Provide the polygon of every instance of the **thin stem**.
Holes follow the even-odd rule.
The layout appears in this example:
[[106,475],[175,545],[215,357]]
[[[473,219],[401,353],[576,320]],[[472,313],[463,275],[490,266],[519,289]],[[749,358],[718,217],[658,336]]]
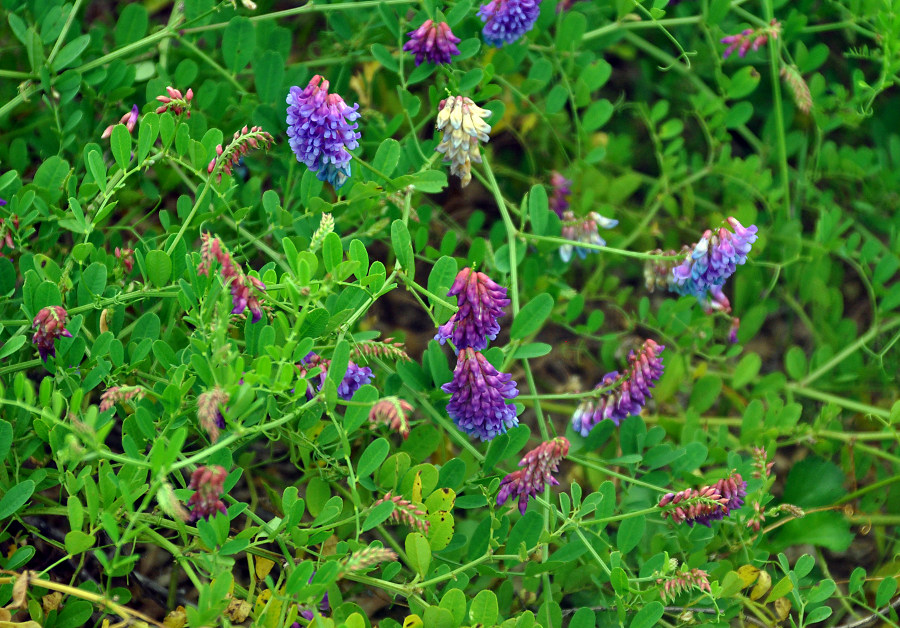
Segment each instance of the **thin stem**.
[[[773,96],[773,111],[775,119],[775,127],[777,154],[785,213],[785,218],[792,218],[792,209],[789,170],[787,158],[784,115],[782,103],[779,62],[780,39],[771,37],[768,45],[771,87]],[[772,0],[762,0],[766,24],[770,23],[773,19],[773,12]]]
[[554,236],[543,236],[527,233],[521,233],[521,237],[534,241],[540,241],[552,243],[559,245],[573,245],[586,249],[606,252],[633,258],[651,260],[670,260],[682,257],[682,254],[674,255],[664,255],[640,252],[594,244],[586,242],[576,241]]

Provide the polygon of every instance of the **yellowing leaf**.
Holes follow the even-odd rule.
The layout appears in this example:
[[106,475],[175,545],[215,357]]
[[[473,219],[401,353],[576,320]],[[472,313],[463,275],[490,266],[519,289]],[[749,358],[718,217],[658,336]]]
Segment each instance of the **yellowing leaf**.
[[45,614],[57,609],[58,609],[62,599],[62,593],[57,590],[42,597],[42,607]]
[[789,599],[785,597],[783,597],[777,600],[776,599],[774,606],[779,619],[779,621],[784,621],[788,616],[790,612],[791,608],[791,603]]
[[421,618],[417,615],[414,614],[406,617],[403,624],[403,628],[423,628],[424,624]]
[[246,600],[232,599],[229,604],[225,612],[230,619],[236,623],[241,623],[245,621],[249,615],[251,608],[250,604]]
[[269,574],[275,563],[271,560],[265,558],[257,557],[255,560],[255,571],[258,580],[262,581]]
[[412,490],[412,503],[422,503],[422,486],[421,471],[418,471],[414,479]]
[[749,564],[740,567],[737,572],[743,583],[744,588],[748,587],[756,581],[761,569]]
[[187,622],[187,618],[185,608],[182,606],[178,606],[177,608],[169,613],[163,621],[163,625],[167,628],[184,628]]
[[756,584],[751,591],[750,596],[751,600],[756,600],[762,597],[771,587],[771,576],[765,571],[759,571]]

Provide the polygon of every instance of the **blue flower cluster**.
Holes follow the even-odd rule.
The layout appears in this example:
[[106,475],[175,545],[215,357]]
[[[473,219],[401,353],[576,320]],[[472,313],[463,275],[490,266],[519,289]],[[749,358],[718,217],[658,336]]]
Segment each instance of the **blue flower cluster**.
[[295,86],[291,88],[287,97],[287,133],[290,145],[298,160],[317,173],[318,179],[332,184],[336,189],[341,187],[351,175],[350,163],[351,155],[349,151],[357,148],[361,135],[356,130],[359,124],[355,122],[360,116],[357,103],[352,108],[346,104],[340,95],[328,93],[329,82],[319,75],[315,75],[304,90]]
[[515,42],[532,29],[540,13],[540,0],[491,0],[486,4],[482,5],[479,9],[477,14],[485,24],[482,32],[485,42],[493,46],[498,47]]

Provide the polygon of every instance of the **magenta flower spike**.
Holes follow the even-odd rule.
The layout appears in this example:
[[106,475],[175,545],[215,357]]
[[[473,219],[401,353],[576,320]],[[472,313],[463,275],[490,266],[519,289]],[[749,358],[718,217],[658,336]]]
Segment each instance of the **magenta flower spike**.
[[[130,111],[122,116],[119,123],[125,125],[129,133],[131,133],[135,127],[138,119],[139,111],[138,107],[135,103]],[[113,130],[116,125],[109,125],[104,131],[101,136],[102,140],[110,137]]]
[[416,66],[420,65],[424,59],[433,64],[449,64],[453,55],[461,54],[456,46],[461,40],[452,33],[449,25],[445,22],[436,23],[429,18],[418,28],[408,33],[410,40],[403,46],[403,50],[412,53],[415,57]]
[[504,315],[504,309],[510,304],[506,289],[500,286],[483,273],[475,271],[469,266],[459,271],[447,296],[457,296],[458,309],[445,324],[439,327],[435,339],[442,344],[450,339],[458,350],[470,347],[477,350],[482,350],[486,348],[488,340],[494,340],[500,330],[498,319]]
[[359,105],[348,106],[339,94],[328,94],[329,82],[320,75],[315,75],[304,90],[295,86],[290,88],[287,98],[287,132],[289,143],[299,162],[306,164],[309,169],[316,173],[318,180],[330,182],[335,189],[340,188],[351,174],[350,162],[351,156],[349,151],[357,148],[361,134],[356,131]]
[[691,528],[696,522],[711,528],[711,521],[721,520],[731,512],[743,506],[747,486],[740,474],[734,473],[728,477],[722,479],[711,485],[704,486],[699,489],[687,489],[674,493],[666,493],[656,505],[663,509],[662,518],[671,517],[674,523],[687,523]]
[[769,38],[776,39],[780,33],[781,29],[780,23],[773,18],[769,26],[755,29],[748,28],[737,34],[727,36],[721,39],[721,43],[729,44],[723,53],[723,59],[727,59],[731,54],[737,51],[739,57],[744,57],[750,49],[756,51],[767,42]]
[[68,317],[67,311],[60,306],[49,306],[41,309],[34,318],[32,327],[37,329],[31,339],[38,349],[41,360],[45,362],[51,356],[56,356],[55,340],[62,337],[72,337],[71,333],[65,328]]
[[249,309],[252,315],[252,323],[258,322],[262,316],[262,308],[257,293],[266,291],[266,285],[258,279],[245,274],[241,266],[233,260],[231,256],[218,237],[210,237],[209,233],[202,233],[201,260],[196,272],[201,275],[208,275],[214,260],[222,266],[221,274],[222,280],[229,286],[232,297],[232,314],[242,314],[245,309]]
[[483,441],[488,441],[518,424],[515,405],[506,402],[519,394],[515,383],[509,374],[498,372],[481,353],[471,348],[466,348],[459,351],[458,362],[451,381],[441,387],[443,391],[452,394],[447,406],[448,413],[460,430]]
[[202,466],[193,472],[189,486],[196,491],[189,499],[188,504],[190,511],[189,521],[193,523],[201,519],[208,519],[218,513],[227,514],[225,505],[220,498],[224,492],[223,485],[227,475],[226,470],[220,466],[207,467]]
[[581,402],[571,419],[574,430],[586,437],[594,427],[604,419],[610,419],[617,425],[626,418],[638,415],[651,395],[650,389],[663,373],[662,360],[659,356],[665,347],[648,338],[637,353],[633,351],[628,355],[629,368],[623,375],[615,371],[604,376],[596,388],[614,387],[597,398],[588,398]]
[[570,443],[565,437],[558,437],[540,444],[540,445],[526,454],[519,463],[520,469],[505,476],[501,482],[496,505],[501,506],[512,497],[518,497],[518,507],[521,514],[525,514],[527,507],[528,500],[542,492],[547,484],[554,485],[560,484],[552,474],[557,472],[559,463],[568,454]]

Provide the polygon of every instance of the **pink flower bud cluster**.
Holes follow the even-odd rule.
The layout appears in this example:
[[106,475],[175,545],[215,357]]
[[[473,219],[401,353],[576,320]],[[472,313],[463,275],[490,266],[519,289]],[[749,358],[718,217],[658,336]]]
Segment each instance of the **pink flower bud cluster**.
[[369,357],[390,358],[396,360],[412,361],[405,349],[405,345],[401,342],[395,342],[391,336],[381,341],[362,341],[357,343],[352,350],[351,357],[357,357],[364,356]]
[[221,388],[217,386],[216,387],[199,395],[197,401],[197,414],[201,427],[209,434],[210,440],[214,443],[218,440],[219,434],[219,430],[226,426],[222,410],[229,400],[229,395]]
[[774,465],[774,461],[768,463],[768,455],[766,449],[761,447],[754,447],[752,450],[754,473],[753,471],[752,477],[758,479],[766,478],[770,477]]
[[228,472],[222,467],[217,465],[212,467],[201,466],[192,473],[189,488],[197,491],[189,498],[188,505],[190,512],[189,520],[193,523],[201,519],[208,519],[219,512],[224,514],[228,511],[221,499],[224,490],[223,486]]
[[727,59],[733,52],[737,51],[739,57],[744,57],[750,49],[756,51],[771,38],[776,40],[781,30],[781,24],[773,18],[769,26],[756,29],[744,29],[741,33],[724,37],[719,41],[728,45],[723,54],[723,59]]
[[368,416],[369,421],[372,425],[381,424],[387,424],[392,429],[398,432],[405,441],[408,438],[410,431],[408,416],[413,410],[413,406],[405,400],[392,396],[380,400],[373,405]]
[[138,386],[114,387],[109,388],[102,393],[99,408],[101,412],[111,409],[117,404],[129,401],[136,398],[141,400],[145,393],[144,389]]
[[170,86],[166,86],[167,96],[161,95],[156,97],[156,100],[163,104],[156,109],[156,113],[159,114],[169,111],[176,115],[180,115],[184,112],[186,118],[190,118],[191,113],[190,109],[193,96],[193,91],[189,88],[183,96],[181,91]]
[[54,341],[61,337],[72,337],[71,333],[65,327],[68,315],[66,310],[60,306],[48,306],[40,310],[33,321],[32,327],[37,329],[31,341],[37,346],[41,358],[45,363],[50,356],[56,356]]
[[[19,217],[14,214],[6,219],[0,217],[0,247],[5,246],[11,250],[15,250],[15,244],[12,235],[13,229],[18,230],[19,226]],[[11,222],[12,227],[9,226]]]
[[202,233],[201,260],[196,272],[201,275],[208,275],[214,259],[222,266],[221,275],[224,282],[229,285],[232,297],[232,314],[241,314],[246,309],[250,309],[254,323],[260,320],[262,315],[262,310],[259,299],[251,290],[263,293],[266,289],[265,284],[257,278],[246,275],[240,265],[234,262],[231,256],[218,237],[213,238],[207,233]]
[[731,512],[743,506],[746,493],[746,483],[738,473],[734,473],[728,477],[721,479],[712,485],[704,486],[699,489],[686,489],[676,493],[666,493],[658,503],[658,507],[665,508],[662,514],[662,518],[671,517],[674,523],[686,522],[691,528],[696,522],[711,528],[712,520],[721,520]]
[[249,127],[245,126],[239,131],[234,133],[233,138],[229,145],[224,148],[220,143],[216,148],[217,156],[210,161],[207,168],[209,175],[216,173],[217,180],[221,182],[222,172],[231,175],[233,167],[237,165],[243,156],[253,150],[261,148],[267,150],[274,143],[274,139],[269,133],[264,131],[259,126]]
[[426,512],[414,503],[399,496],[392,496],[390,491],[381,498],[375,501],[372,505],[373,508],[384,502],[391,501],[396,505],[389,519],[395,523],[403,523],[409,527],[414,528],[420,531],[424,534],[427,534],[430,524],[426,517]]
[[114,251],[115,257],[122,265],[126,273],[129,274],[132,272],[134,264],[134,250],[130,248],[124,248],[116,247]]
[[518,505],[520,513],[524,515],[527,508],[528,500],[542,492],[547,484],[554,485],[560,484],[552,474],[558,472],[558,466],[561,460],[568,454],[570,443],[565,437],[558,437],[542,443],[526,454],[519,463],[520,469],[505,476],[501,482],[496,505],[501,506],[512,496],[518,496]]
[[[138,120],[139,110],[137,105],[135,104],[129,112],[123,115],[120,119],[119,124],[124,124],[126,127],[129,133],[131,133],[135,127]],[[116,125],[115,124],[107,126],[101,136],[102,140],[110,137],[113,130]]]
[[384,562],[397,560],[398,556],[393,550],[382,547],[370,547],[354,552],[342,560],[341,574],[353,573]]
[[705,571],[695,568],[688,571],[677,572],[665,578],[660,578],[656,580],[657,585],[663,585],[660,594],[663,600],[674,600],[679,594],[694,588],[711,593],[711,587],[709,582],[708,575]]

